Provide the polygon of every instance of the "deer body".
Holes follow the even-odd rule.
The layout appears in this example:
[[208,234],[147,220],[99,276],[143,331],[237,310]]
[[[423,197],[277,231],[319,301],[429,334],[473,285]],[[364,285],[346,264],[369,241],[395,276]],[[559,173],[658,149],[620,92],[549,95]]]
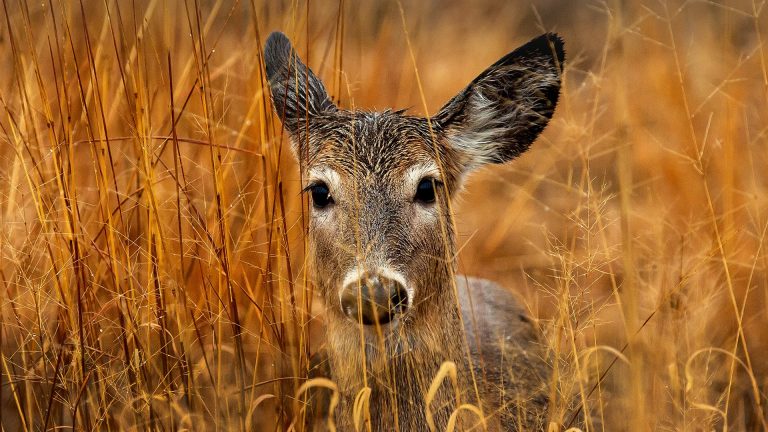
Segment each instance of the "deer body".
[[[366,354],[373,358],[387,358],[387,363],[368,365],[367,384],[372,390],[369,402],[373,431],[397,430],[410,431],[429,430],[425,419],[426,393],[444,361],[451,360],[457,365],[461,402],[482,406],[488,430],[541,430],[545,426],[549,369],[538,340],[538,332],[514,297],[490,281],[459,276],[456,280],[462,319],[458,317],[455,304],[447,305],[432,322],[433,326],[412,331],[421,338],[408,340],[409,346],[400,348],[404,352],[382,356]],[[365,384],[359,371],[362,357],[347,341],[336,340],[329,343],[329,350],[340,349],[330,353],[328,373],[339,385],[342,397],[338,413],[352,413],[356,394]],[[430,403],[437,430],[444,430],[451,412],[458,406],[448,377],[438,396]],[[336,417],[339,430],[354,430],[350,415]],[[479,423],[474,414],[465,413],[463,418],[468,426]],[[318,403],[326,407],[327,399]],[[342,333],[331,330],[331,335]]]
[[[319,79],[301,62],[285,36],[274,32],[266,43],[265,60],[275,108],[291,138],[313,206],[309,223],[310,259],[316,283],[327,308],[327,373],[339,388],[342,398],[334,414],[337,430],[407,431],[444,430],[460,404],[471,404],[475,408],[462,408],[456,418],[460,430],[482,426],[488,430],[543,430],[546,421],[548,366],[534,326],[512,294],[489,282],[455,275],[455,240],[449,205],[468,173],[485,164],[506,162],[526,151],[551,118],[558,98],[564,53],[562,42],[556,35],[546,34],[515,50],[487,69],[429,120],[392,111],[372,112],[343,110],[333,104]],[[448,376],[430,392],[434,378],[446,361],[456,365],[456,387]],[[353,415],[356,398],[364,388],[370,389],[367,405],[355,426]]]

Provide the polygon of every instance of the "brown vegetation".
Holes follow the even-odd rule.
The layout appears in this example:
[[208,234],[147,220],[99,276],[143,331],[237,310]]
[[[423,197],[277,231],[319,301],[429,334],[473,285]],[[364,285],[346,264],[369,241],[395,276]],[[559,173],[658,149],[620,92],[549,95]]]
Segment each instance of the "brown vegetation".
[[208,429],[288,430],[302,410],[296,395],[310,385],[333,387],[331,382],[306,380],[311,355],[322,343],[322,311],[314,298],[311,270],[304,265],[306,202],[301,200],[298,173],[265,88],[260,48],[270,30],[284,30],[342,107],[407,108],[418,114],[432,113],[493,61],[542,31],[555,30],[567,41],[568,60],[560,103],[551,124],[529,152],[510,164],[488,168],[472,178],[457,210],[460,272],[492,279],[523,295],[559,362],[555,375],[560,393],[553,406],[554,421],[573,397],[587,406],[586,430],[765,430],[768,399],[768,262],[765,248],[768,229],[768,53],[765,3],[754,1],[521,2],[402,2],[140,1],[4,1],[0,3],[0,361],[0,424],[4,430],[75,429]]

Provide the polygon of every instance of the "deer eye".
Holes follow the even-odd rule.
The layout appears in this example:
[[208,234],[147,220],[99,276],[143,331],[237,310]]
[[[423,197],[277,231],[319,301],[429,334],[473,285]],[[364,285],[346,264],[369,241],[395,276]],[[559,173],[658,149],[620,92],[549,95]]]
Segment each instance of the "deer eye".
[[416,192],[414,198],[414,202],[419,202],[425,204],[432,204],[435,200],[435,187],[438,182],[432,178],[424,177],[426,178],[421,179],[416,189]]
[[323,182],[314,184],[309,187],[314,207],[320,209],[324,208],[333,203],[334,202],[327,185]]

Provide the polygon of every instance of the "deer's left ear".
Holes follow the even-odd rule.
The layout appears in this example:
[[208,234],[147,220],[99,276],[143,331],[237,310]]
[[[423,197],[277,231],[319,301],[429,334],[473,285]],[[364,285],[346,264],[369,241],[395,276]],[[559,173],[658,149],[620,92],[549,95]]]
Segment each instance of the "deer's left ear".
[[565,54],[562,39],[554,33],[547,33],[531,41],[502,58],[478,76],[461,92],[447,103],[432,119],[449,145],[462,154],[464,160],[463,167],[465,171],[489,163],[502,163],[513,159],[528,149],[548,123],[553,114],[559,95]]

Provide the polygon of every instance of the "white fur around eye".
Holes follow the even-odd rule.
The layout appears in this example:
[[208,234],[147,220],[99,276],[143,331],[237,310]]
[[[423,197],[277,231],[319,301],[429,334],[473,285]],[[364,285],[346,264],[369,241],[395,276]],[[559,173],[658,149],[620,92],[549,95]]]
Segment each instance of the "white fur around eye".
[[[341,179],[337,171],[327,167],[313,168],[308,171],[304,186],[306,188],[314,184],[323,183],[328,187],[330,198],[337,202],[342,192],[341,185]],[[330,228],[332,219],[335,212],[326,210],[332,209],[332,205],[320,211],[315,210],[310,212],[314,227],[318,230],[326,230]],[[312,207],[312,197],[309,197],[310,203],[310,207]]]
[[331,168],[324,167],[322,168],[313,168],[309,170],[306,181],[305,188],[317,183],[325,183],[328,188],[330,197],[336,200],[341,193],[341,180],[339,174]]
[[412,196],[415,195],[417,187],[421,179],[426,177],[435,179],[439,181],[441,180],[440,171],[437,165],[432,162],[427,162],[427,163],[416,165],[410,168],[406,171],[404,185],[404,190]]
[[330,168],[325,167],[321,168],[313,168],[308,171],[307,184],[303,186],[306,187],[314,183],[323,182],[328,186],[331,196],[333,196],[340,191],[341,181],[339,173]]

